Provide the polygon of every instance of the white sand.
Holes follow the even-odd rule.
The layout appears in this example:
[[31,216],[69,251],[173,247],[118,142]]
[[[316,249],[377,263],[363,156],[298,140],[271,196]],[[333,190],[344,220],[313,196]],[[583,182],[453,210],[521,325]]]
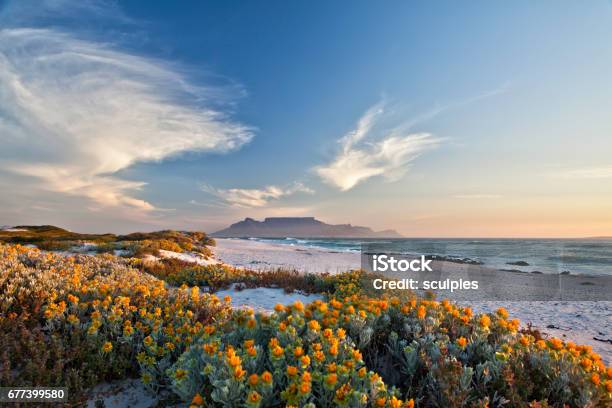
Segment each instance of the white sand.
[[96,401],[101,400],[104,402],[104,406],[108,408],[147,408],[157,406],[159,399],[158,397],[149,393],[139,379],[129,379],[108,383],[103,383],[96,386],[89,391],[89,397],[86,404],[87,408],[94,408]]
[[216,239],[217,245],[213,250],[216,258],[225,263],[238,267],[243,267],[255,270],[266,270],[278,268],[294,269],[303,272],[309,272],[318,273],[323,272],[336,273],[360,268],[360,253],[337,252],[308,247],[284,245],[261,242],[251,240],[231,239]]
[[[476,311],[483,312],[493,311],[501,306],[505,307],[513,318],[519,318],[524,328],[529,323],[542,332],[548,335],[592,346],[595,351],[600,354],[607,364],[612,363],[612,344],[604,340],[612,340],[612,301],[484,301],[477,298],[477,291],[473,296],[452,296],[458,303],[472,306]],[[360,268],[360,254],[330,251],[308,247],[266,243],[250,240],[226,239],[217,239],[217,246],[214,251],[217,258],[222,262],[236,266],[259,270],[283,267],[304,272],[328,272],[334,273]],[[444,262],[444,272],[462,272],[469,268],[470,273],[483,271],[485,275],[494,275],[493,278],[511,282],[503,285],[516,284],[529,289],[529,274],[510,274],[484,268]],[[579,289],[578,277],[565,278]],[[254,300],[249,296],[238,301],[247,303]],[[518,286],[512,290],[521,290]]]
[[212,258],[208,259],[199,254],[190,252],[185,252],[181,253],[172,251],[164,250],[159,250],[160,257],[165,258],[172,258],[181,260],[187,262],[194,263],[200,265],[212,265],[220,263],[218,260]]
[[255,288],[246,288],[241,290],[237,290],[234,285],[230,289],[218,291],[214,294],[221,299],[228,295],[232,298],[232,307],[239,308],[251,308],[255,311],[268,313],[273,311],[275,305],[279,303],[285,305],[291,304],[296,301],[300,301],[305,304],[310,303],[318,299],[323,300],[324,296],[316,294],[304,294],[299,292],[287,293],[281,288],[267,288],[263,287]]

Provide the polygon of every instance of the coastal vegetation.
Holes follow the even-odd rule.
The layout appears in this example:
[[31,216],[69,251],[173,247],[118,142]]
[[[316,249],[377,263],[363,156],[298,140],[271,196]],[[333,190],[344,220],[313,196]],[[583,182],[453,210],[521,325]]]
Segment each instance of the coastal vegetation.
[[[450,302],[386,292],[374,297],[364,291],[364,275],[357,271],[334,275],[301,274],[291,271],[254,272],[221,265],[192,265],[179,260],[146,261],[134,252],[128,257],[56,253],[16,244],[0,244],[0,384],[11,386],[67,386],[73,403],[84,400],[91,385],[112,380],[138,376],[149,389],[166,399],[163,404],[186,404],[192,407],[492,407],[604,407],[612,404],[612,372],[590,348],[555,338],[543,338],[538,332],[523,328],[502,308],[491,314],[475,314],[471,309]],[[263,286],[325,294],[325,300],[276,306],[271,313],[256,313],[250,309],[232,309],[230,298],[219,299],[213,292],[231,285],[247,288]],[[166,232],[98,239],[106,244],[155,242],[154,247],[166,240],[189,252],[206,241],[206,236]],[[55,241],[64,242],[60,231],[46,231]]]
[[124,235],[108,234],[86,234],[74,232],[50,225],[41,226],[18,226],[0,231],[0,242],[32,245],[44,250],[59,251],[90,251],[100,253],[112,253],[116,251],[127,256],[141,258],[147,254],[157,256],[160,250],[166,250],[176,252],[194,252],[207,257],[211,255],[209,247],[215,245],[215,241],[206,234],[198,231],[181,231],[167,230],[143,233],[139,232]]

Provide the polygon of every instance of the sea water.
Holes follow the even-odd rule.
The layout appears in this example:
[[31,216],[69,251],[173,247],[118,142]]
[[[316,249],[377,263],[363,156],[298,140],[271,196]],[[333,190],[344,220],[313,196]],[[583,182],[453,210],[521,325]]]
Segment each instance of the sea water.
[[476,262],[488,267],[507,270],[518,270],[526,272],[563,273],[594,275],[612,275],[612,239],[439,239],[426,239],[420,238],[398,239],[336,239],[324,238],[302,239],[287,237],[254,239],[260,241],[288,245],[310,247],[339,252],[349,251],[358,252],[364,247],[373,248],[386,252],[414,255],[433,255],[462,262]]

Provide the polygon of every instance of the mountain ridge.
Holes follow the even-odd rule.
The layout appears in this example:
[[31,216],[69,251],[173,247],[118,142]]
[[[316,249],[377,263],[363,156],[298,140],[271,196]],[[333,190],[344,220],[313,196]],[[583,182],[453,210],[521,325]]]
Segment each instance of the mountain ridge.
[[285,237],[308,238],[401,238],[402,236],[394,230],[375,231],[368,227],[358,226],[354,226],[350,224],[328,224],[318,220],[314,217],[267,217],[261,222],[247,216],[244,220],[232,224],[227,228],[217,231],[211,234],[212,237],[223,238],[244,238],[248,237],[271,238]]

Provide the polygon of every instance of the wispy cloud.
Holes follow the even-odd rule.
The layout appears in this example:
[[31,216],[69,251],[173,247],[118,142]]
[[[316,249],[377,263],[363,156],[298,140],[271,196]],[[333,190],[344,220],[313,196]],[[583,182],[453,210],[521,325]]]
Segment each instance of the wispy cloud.
[[261,189],[239,189],[235,188],[229,189],[217,189],[207,185],[202,185],[202,190],[213,195],[229,205],[236,207],[249,208],[267,206],[269,202],[300,192],[312,194],[313,190],[305,186],[301,183],[294,183],[286,187],[268,186]]
[[557,177],[576,179],[605,179],[612,178],[612,165],[609,166],[589,167],[575,169],[563,170],[559,172],[552,174]]
[[381,104],[377,104],[368,110],[359,120],[355,129],[348,133],[339,140],[340,150],[334,159],[326,165],[315,167],[315,171],[323,181],[344,191],[350,190],[360,183],[374,176],[381,176],[390,181],[399,180],[406,172],[411,162],[424,152],[438,146],[441,140],[428,133],[410,133],[407,126],[403,124],[388,131],[385,137],[375,138],[372,131],[376,123],[384,113],[384,108]]
[[206,103],[210,94],[208,89],[192,84],[180,70],[163,61],[136,55],[103,43],[79,39],[68,33],[52,29],[11,28],[0,30],[0,171],[30,177],[33,189],[84,197],[101,206],[121,206],[146,211],[154,208],[153,204],[137,197],[137,192],[145,186],[144,182],[127,180],[117,173],[137,163],[163,160],[187,152],[226,152],[240,147],[253,137],[252,129],[229,118],[222,112]]
[[474,194],[462,194],[454,195],[453,198],[460,199],[495,199],[502,198],[502,195],[496,194],[476,193]]

